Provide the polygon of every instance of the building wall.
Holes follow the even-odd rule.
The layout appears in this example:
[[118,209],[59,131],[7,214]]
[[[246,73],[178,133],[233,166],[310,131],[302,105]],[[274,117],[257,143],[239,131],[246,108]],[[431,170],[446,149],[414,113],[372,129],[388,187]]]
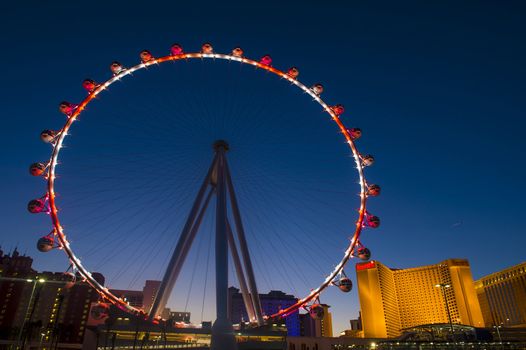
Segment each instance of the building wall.
[[489,327],[495,325],[495,322],[494,322],[492,313],[490,308],[488,299],[483,286],[482,287],[482,282],[482,280],[475,281],[475,288],[481,309],[484,321],[486,326]]
[[6,339],[14,331],[22,326],[24,318],[30,302],[30,295],[34,284],[23,281],[4,281],[0,283],[0,338]]
[[458,315],[456,321],[460,324],[471,325],[477,327],[484,327],[485,325],[479,301],[476,295],[475,286],[468,261],[459,259],[451,259],[446,261],[446,264],[449,270],[449,276],[451,281],[452,289],[454,293],[454,306]]
[[325,304],[320,304],[323,308],[324,312],[323,317],[320,321],[319,323],[320,329],[320,336],[323,337],[332,337],[333,335],[332,320],[332,315],[329,311],[329,306]]
[[396,300],[396,289],[394,286],[394,278],[391,270],[376,261],[372,261],[356,265],[358,291],[361,309],[362,322],[362,326],[364,330],[364,337],[370,337],[385,338],[395,336],[393,332],[393,327],[399,329],[400,327],[400,318]]
[[299,336],[304,337],[314,337],[318,336],[319,338],[320,334],[316,335],[316,327],[315,320],[307,313],[302,313],[304,314],[299,314],[300,330]]
[[400,308],[399,310],[398,300],[397,285],[394,273],[390,269],[385,266],[380,264],[377,268],[378,270],[378,280],[381,287],[380,289],[382,301],[381,305],[383,309],[385,320],[386,333],[387,337],[397,336],[401,325]]
[[[464,324],[480,327],[484,326],[482,314],[474,287],[468,260],[458,259],[449,259],[439,264],[406,269],[392,269],[376,261],[356,264],[358,290],[361,308],[364,337],[373,338],[392,338],[400,335],[402,329],[424,324],[441,323],[449,323],[445,302],[446,298],[453,323]],[[437,284],[448,284],[450,288],[436,288]]]
[[448,322],[442,291],[434,286],[440,283],[449,283],[449,281],[444,281],[440,268],[429,267],[424,267],[405,269],[403,273],[396,274],[396,283],[398,295],[399,313],[403,316],[400,323],[401,329],[407,328],[419,324],[429,324],[440,320],[440,322]]
[[485,322],[487,326],[500,325],[505,326],[521,326],[526,327],[526,262],[525,262],[492,274],[475,281],[475,288],[482,310]]

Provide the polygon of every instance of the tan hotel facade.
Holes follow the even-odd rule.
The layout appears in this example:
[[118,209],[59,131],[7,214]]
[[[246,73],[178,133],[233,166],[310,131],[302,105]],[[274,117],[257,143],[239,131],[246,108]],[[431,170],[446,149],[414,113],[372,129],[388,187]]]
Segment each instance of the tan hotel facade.
[[[364,337],[369,338],[389,338],[398,337],[403,329],[419,325],[449,322],[445,299],[449,308],[452,323],[484,327],[484,321],[475,289],[470,267],[468,261],[464,259],[448,259],[438,264],[406,269],[392,269],[377,261],[358,263],[356,267],[358,290],[360,302]],[[443,285],[442,289],[436,285]]]
[[477,293],[485,322],[487,327],[495,326],[510,327],[526,327],[526,262],[517,265],[489,275],[475,281],[475,289]]

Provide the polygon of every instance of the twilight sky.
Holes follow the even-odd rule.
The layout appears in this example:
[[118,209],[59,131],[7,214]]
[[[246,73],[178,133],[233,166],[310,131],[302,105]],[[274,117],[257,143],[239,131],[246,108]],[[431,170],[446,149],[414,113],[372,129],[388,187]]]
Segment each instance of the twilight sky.
[[[361,152],[374,154],[378,162],[366,172],[370,181],[382,185],[383,195],[371,201],[371,211],[382,218],[381,229],[365,232],[363,239],[379,262],[398,268],[432,264],[451,257],[468,258],[475,278],[524,261],[525,225],[519,220],[524,210],[524,153],[526,57],[525,26],[526,5],[518,1],[496,2],[420,1],[384,2],[301,2],[286,4],[276,2],[182,5],[126,1],[110,4],[96,1],[81,5],[62,1],[48,5],[38,2],[0,4],[3,81],[1,91],[3,110],[1,205],[3,226],[0,244],[6,252],[16,247],[34,257],[37,270],[67,269],[66,259],[56,251],[43,256],[35,247],[36,239],[50,230],[49,218],[31,216],[25,209],[28,200],[43,194],[44,183],[27,175],[28,164],[46,159],[50,150],[37,137],[42,129],[59,128],[64,119],[56,109],[61,100],[79,101],[86,95],[79,84],[87,77],[102,80],[110,77],[108,66],[115,59],[128,66],[138,64],[138,53],[147,47],[156,56],[166,55],[172,42],[181,43],[187,51],[197,51],[203,42],[210,41],[218,52],[228,52],[239,44],[251,59],[270,53],[277,68],[299,67],[300,80],[308,84],[321,82],[326,86],[325,101],[346,105],[345,123],[362,128],[364,135],[358,143]],[[163,66],[143,72],[111,89],[85,113],[66,143],[58,192],[66,229],[87,265],[105,274],[112,287],[141,288],[143,279],[158,277],[176,239],[191,200],[211,158],[210,143],[217,138],[226,138],[232,143],[231,164],[250,238],[261,291],[279,289],[302,296],[320,280],[343,249],[357,202],[352,163],[337,131],[308,98],[265,73],[218,62]],[[213,297],[205,292],[213,283],[206,261],[213,261],[208,252],[213,216],[209,216],[181,278],[181,295],[170,300],[175,308],[189,308],[195,321],[212,318]],[[344,330],[360,310],[356,290],[346,295],[332,289],[321,300],[334,306],[335,330]]]

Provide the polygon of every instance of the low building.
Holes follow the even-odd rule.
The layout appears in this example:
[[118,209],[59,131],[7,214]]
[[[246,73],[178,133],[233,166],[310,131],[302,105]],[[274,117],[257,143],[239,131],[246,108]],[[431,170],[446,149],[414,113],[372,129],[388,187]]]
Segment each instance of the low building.
[[350,322],[350,329],[353,330],[362,330],[362,327],[361,312],[359,316],[357,319],[352,319],[348,322]]
[[526,327],[526,262],[522,263],[494,273],[475,281],[475,288],[486,326],[521,327]]
[[358,315],[360,316],[356,319],[352,319],[348,322],[350,322],[350,329],[345,330],[341,332],[340,336],[346,337],[359,338],[363,338],[364,336],[362,327],[361,314]]

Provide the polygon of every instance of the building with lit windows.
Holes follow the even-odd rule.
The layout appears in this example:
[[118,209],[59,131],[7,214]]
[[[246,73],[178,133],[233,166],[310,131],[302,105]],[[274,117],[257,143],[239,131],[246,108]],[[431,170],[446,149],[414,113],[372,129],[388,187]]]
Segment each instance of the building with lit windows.
[[[91,304],[99,299],[97,292],[86,283],[72,281],[72,275],[61,273],[45,272],[39,273],[32,269],[32,258],[21,255],[15,249],[12,254],[4,254],[0,249],[0,339],[24,344],[37,341],[47,345],[51,343],[62,344],[66,343],[80,345],[83,341]],[[104,285],[104,278],[101,274],[93,273],[94,278],[100,283]]]
[[392,269],[375,260],[356,264],[357,281],[361,310],[363,332],[365,338],[390,338],[397,337],[401,334],[401,330],[425,324],[446,323],[469,325],[477,327],[484,327],[484,321],[475,289],[470,267],[468,261],[464,259],[448,259],[438,264],[405,269]]
[[[45,334],[44,341],[54,338],[59,342],[64,343],[82,343],[83,341],[91,305],[99,300],[99,295],[91,286],[83,282],[71,283],[70,277],[62,273],[43,272],[39,274],[39,278],[46,280],[41,285],[35,296],[31,310],[31,321],[37,325],[33,330],[32,339],[38,339],[38,334]],[[101,285],[104,285],[105,278],[99,273],[93,272],[92,275]]]
[[491,274],[480,279],[475,282],[475,288],[481,307],[484,320],[487,326],[499,326],[508,327],[513,326],[522,327],[526,327],[526,262],[514,266]]
[[[296,303],[298,299],[292,295],[287,294],[281,291],[271,291],[266,294],[259,294],[263,315],[271,315]],[[231,320],[234,324],[244,322],[248,322],[248,316],[242,296],[238,288],[230,287],[228,296],[229,314]],[[300,329],[299,312],[295,311],[287,317],[285,319],[288,335],[295,336],[300,335]]]

